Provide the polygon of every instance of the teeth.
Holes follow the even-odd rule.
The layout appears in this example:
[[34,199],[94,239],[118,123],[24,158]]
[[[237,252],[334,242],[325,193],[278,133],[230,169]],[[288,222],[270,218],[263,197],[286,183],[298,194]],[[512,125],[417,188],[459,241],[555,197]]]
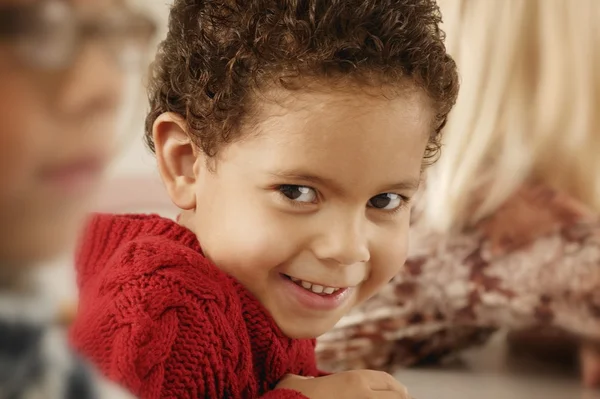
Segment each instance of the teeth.
[[319,294],[323,292],[324,288],[323,286],[318,285],[315,284],[314,286],[313,284],[311,288],[312,292]]
[[340,288],[328,287],[316,284],[313,284],[309,282],[301,280],[297,278],[289,276],[292,281],[298,285],[301,286],[305,289],[317,294],[326,295],[330,295],[340,290]]

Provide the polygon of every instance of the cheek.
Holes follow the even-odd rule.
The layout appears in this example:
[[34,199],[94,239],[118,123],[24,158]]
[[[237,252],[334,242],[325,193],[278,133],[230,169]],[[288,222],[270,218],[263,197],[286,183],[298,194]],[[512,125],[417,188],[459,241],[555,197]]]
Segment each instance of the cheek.
[[[39,164],[41,152],[43,151],[43,138],[31,133],[35,130],[31,124],[25,118],[21,123],[14,118],[9,120],[5,119],[1,122],[0,129],[0,196],[4,201],[0,201],[4,203],[11,200],[21,202],[25,200],[24,195],[32,195],[35,188],[35,174]],[[0,118],[4,117],[0,114]]]
[[382,234],[382,236],[371,249],[371,272],[370,277],[365,287],[362,300],[364,300],[376,293],[400,272],[406,260],[408,252],[409,232],[409,224],[407,220],[402,226],[397,229],[392,233]]
[[24,78],[10,69],[0,67],[0,184],[5,192],[11,187],[25,181],[27,176],[31,174],[40,155],[44,148],[52,143],[44,143],[45,136],[44,131],[45,126],[41,100],[32,85],[26,82]]
[[212,205],[206,208],[209,212],[197,212],[196,233],[205,254],[216,266],[243,282],[261,279],[258,273],[267,273],[284,263],[294,256],[300,246],[300,232],[290,226],[284,216],[259,200],[241,196],[237,194],[221,197],[214,196],[210,201]]
[[375,252],[374,259],[376,263],[373,268],[374,270],[374,274],[380,274],[386,283],[401,270],[402,267],[406,260],[408,251],[408,229],[403,229],[402,233],[393,238],[380,243]]
[[17,133],[13,135],[12,133],[5,134],[4,127],[2,125],[2,135],[0,135],[0,182],[1,192],[4,194],[14,193],[24,181],[32,168],[34,158],[31,149],[26,142],[27,138]]

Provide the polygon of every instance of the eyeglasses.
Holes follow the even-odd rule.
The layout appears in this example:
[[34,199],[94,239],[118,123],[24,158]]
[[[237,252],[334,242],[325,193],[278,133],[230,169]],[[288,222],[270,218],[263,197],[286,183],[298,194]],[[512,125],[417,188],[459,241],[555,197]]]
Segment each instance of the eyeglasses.
[[103,44],[120,66],[128,69],[141,67],[148,54],[148,47],[156,33],[156,25],[151,19],[130,9],[123,7],[90,17],[84,17],[68,3],[64,0],[46,0],[28,5],[12,5],[0,6],[0,42],[6,43],[15,50],[16,56],[29,67],[52,71],[68,68],[75,60],[83,43],[89,39]]

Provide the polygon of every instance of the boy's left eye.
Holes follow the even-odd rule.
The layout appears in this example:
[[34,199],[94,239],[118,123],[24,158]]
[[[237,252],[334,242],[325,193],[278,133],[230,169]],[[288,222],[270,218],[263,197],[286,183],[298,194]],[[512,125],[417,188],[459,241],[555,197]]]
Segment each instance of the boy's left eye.
[[368,205],[373,208],[383,210],[393,210],[399,208],[402,204],[404,200],[400,195],[392,193],[384,193],[374,197],[369,200]]

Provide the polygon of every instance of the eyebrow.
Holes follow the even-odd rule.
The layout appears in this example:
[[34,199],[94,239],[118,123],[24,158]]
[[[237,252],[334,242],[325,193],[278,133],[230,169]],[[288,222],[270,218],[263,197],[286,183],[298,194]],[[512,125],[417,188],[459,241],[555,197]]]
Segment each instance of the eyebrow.
[[[346,191],[333,179],[299,171],[280,171],[278,172],[270,173],[270,176],[284,180],[298,181],[305,182],[328,187],[328,188],[337,193],[343,193]],[[385,185],[378,191],[382,193],[388,191],[415,191],[419,188],[421,181],[420,175],[418,178],[411,178],[405,181]]]

